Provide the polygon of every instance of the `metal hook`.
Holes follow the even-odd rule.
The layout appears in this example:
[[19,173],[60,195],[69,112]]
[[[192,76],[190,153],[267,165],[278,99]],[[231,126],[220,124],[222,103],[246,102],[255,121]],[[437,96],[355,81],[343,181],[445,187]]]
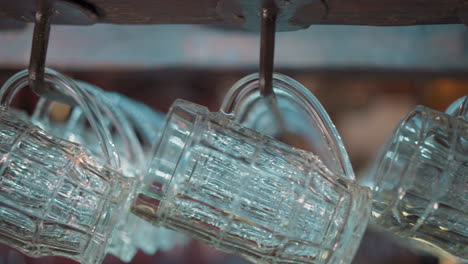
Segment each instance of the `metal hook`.
[[260,90],[261,94],[265,96],[273,94],[273,89],[272,85],[274,62],[275,40],[276,26],[277,8],[273,7],[264,7],[261,11],[261,30],[260,53],[260,63],[259,68],[260,86]]
[[29,84],[31,89],[38,94],[43,94],[47,88],[44,80],[45,72],[45,65],[51,26],[51,20],[54,12],[53,7],[53,0],[39,0],[37,3],[37,9],[35,15],[35,23],[33,35],[29,67]]
[[76,101],[72,98],[62,93],[52,86],[45,83],[45,66],[52,19],[56,12],[54,6],[55,0],[38,0],[35,15],[35,23],[33,35],[30,59],[28,71],[29,73],[29,86],[38,95],[43,96],[49,99],[59,101],[71,105],[76,105]]
[[282,140],[289,134],[273,90],[274,55],[275,47],[276,19],[279,10],[269,1],[270,5],[265,5],[261,12],[261,31],[260,54],[259,77],[259,84],[260,92],[267,100],[273,115],[281,131],[277,137]]

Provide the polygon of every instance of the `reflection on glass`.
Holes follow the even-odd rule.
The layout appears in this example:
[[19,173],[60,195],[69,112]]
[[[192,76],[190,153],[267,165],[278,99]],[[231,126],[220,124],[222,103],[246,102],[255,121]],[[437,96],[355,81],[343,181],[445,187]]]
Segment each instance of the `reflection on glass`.
[[133,206],[133,213],[158,225],[190,233],[215,248],[243,256],[255,262],[314,263],[350,263],[366,226],[369,211],[368,192],[351,181],[332,172],[313,154],[293,148],[274,139],[241,126],[230,120],[223,113],[210,113],[207,108],[180,100],[174,103],[168,115],[161,138],[156,150],[142,191],[138,194]]
[[53,136],[37,127],[19,119],[2,107],[0,111],[0,153],[2,157],[0,161],[0,241],[31,256],[64,256],[85,263],[100,262],[104,256],[104,250],[112,230],[118,219],[118,210],[125,200],[130,190],[131,183],[119,173],[109,167],[98,164],[86,150],[75,144]]
[[385,148],[371,173],[374,178],[373,187],[373,219],[377,224],[390,230],[399,235],[412,238],[432,244],[460,258],[468,259],[468,143],[468,123],[466,119],[454,117],[419,105],[404,119]]

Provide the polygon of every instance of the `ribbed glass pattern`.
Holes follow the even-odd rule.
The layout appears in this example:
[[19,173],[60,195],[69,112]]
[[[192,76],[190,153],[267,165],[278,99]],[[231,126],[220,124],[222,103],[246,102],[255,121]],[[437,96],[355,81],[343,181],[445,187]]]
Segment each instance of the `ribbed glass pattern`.
[[315,156],[310,153],[295,149],[276,140],[240,126],[219,113],[209,113],[206,108],[183,101],[177,101],[171,109],[147,179],[146,187],[138,195],[133,208],[134,213],[156,224],[178,230],[184,230],[215,248],[240,255],[255,262],[270,263],[350,263],[367,223],[369,209],[367,189],[358,186],[348,180],[333,173]]
[[402,236],[414,238],[436,246],[458,257],[468,259],[468,130],[468,121],[462,117],[458,118],[421,106],[411,112],[395,132],[374,172],[376,179],[373,195],[373,218],[376,223]]
[[18,119],[4,108],[0,108],[0,242],[15,248],[31,256],[64,256],[85,263],[96,263],[102,260],[108,239],[117,220],[118,209],[128,195],[130,183],[117,172],[97,163],[86,150],[75,144],[53,136],[27,122]]

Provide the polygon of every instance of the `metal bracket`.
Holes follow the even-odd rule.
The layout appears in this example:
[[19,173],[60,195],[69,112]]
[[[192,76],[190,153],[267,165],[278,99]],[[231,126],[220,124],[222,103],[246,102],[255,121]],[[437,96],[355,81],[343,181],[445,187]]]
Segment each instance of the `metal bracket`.
[[[313,16],[320,19],[326,16],[328,9],[325,0],[270,0],[277,9],[276,31],[290,31],[304,29],[310,26],[310,23],[296,19],[298,13],[305,9],[313,14]],[[228,23],[241,25],[247,29],[257,31],[261,28],[259,21],[265,4],[263,0],[219,0],[216,8],[219,15]]]

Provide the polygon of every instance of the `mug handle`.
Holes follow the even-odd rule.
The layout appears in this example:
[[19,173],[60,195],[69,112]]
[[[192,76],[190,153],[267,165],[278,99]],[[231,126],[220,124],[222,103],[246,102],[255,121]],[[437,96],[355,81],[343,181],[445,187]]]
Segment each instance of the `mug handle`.
[[[63,75],[56,71],[46,68],[44,81],[47,83],[54,86],[58,91],[71,97],[82,108],[84,113],[89,121],[91,126],[96,132],[106,162],[113,168],[120,169],[120,161],[118,153],[112,139],[110,132],[103,122],[104,119],[101,110],[87,91],[83,89],[67,76]],[[23,88],[29,85],[29,81],[28,70],[22,70],[7,80],[4,85],[0,88],[0,105],[7,107],[9,107],[17,93]]]
[[140,143],[136,132],[135,126],[127,114],[123,109],[127,110],[127,106],[121,106],[117,100],[113,100],[113,95],[108,92],[103,90],[96,86],[82,81],[76,80],[77,85],[87,91],[91,94],[91,98],[95,98],[96,104],[101,110],[110,120],[111,126],[113,126],[123,142],[123,146],[125,146],[125,152],[123,153],[129,154],[129,161],[133,162],[136,169],[140,170],[145,167],[145,158],[142,143]]
[[[142,142],[139,142],[136,132],[135,126],[130,118],[127,114],[128,106],[121,106],[113,94],[103,90],[96,86],[77,80],[73,80],[78,86],[88,92],[106,118],[103,124],[107,130],[115,132],[110,134],[119,138],[122,143],[119,151],[121,160],[123,153],[136,170],[135,176],[143,177],[141,171],[145,164],[145,160]],[[40,125],[50,125],[50,112],[53,101],[45,97],[40,97],[32,115],[32,121]],[[74,107],[66,123],[65,131],[69,132],[78,126],[83,126],[87,118],[83,110],[79,107]]]
[[[259,74],[255,73],[247,76],[235,83],[224,98],[220,111],[229,118],[239,123],[244,124],[248,116],[253,114],[248,107],[257,100],[268,100],[267,105],[275,101],[275,96],[286,96],[295,102],[308,118],[303,121],[313,122],[320,134],[320,138],[325,144],[325,151],[334,165],[331,169],[351,180],[356,179],[347,153],[342,140],[328,114],[315,96],[305,87],[290,77],[276,73],[273,74],[273,94],[269,96],[265,97],[260,94],[259,78]],[[317,141],[317,135],[311,134],[306,135],[311,142]]]
[[464,96],[459,98],[455,101],[446,109],[445,113],[455,117],[460,117],[464,118],[468,120],[468,94]]

